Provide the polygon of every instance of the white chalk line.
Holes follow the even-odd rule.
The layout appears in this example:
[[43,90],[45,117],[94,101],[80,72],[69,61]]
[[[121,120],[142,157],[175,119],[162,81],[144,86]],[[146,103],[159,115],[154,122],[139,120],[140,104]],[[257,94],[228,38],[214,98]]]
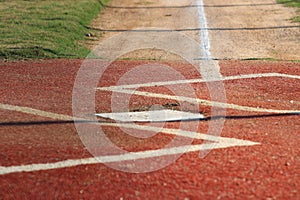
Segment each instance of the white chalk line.
[[127,89],[131,89],[143,87],[148,87],[163,86],[167,85],[186,84],[200,83],[209,82],[225,81],[234,80],[244,79],[259,78],[278,77],[283,78],[300,79],[300,76],[278,73],[263,73],[261,74],[249,74],[233,76],[221,77],[221,78],[205,80],[206,79],[196,79],[178,80],[174,81],[156,82],[147,83],[139,84],[122,85],[105,87],[100,87],[96,89],[101,90],[108,90]]
[[[186,137],[189,137],[195,139],[200,139],[212,141],[217,142],[222,142],[227,141],[233,139],[231,138],[225,138],[217,136],[210,135],[187,131],[177,129],[161,128],[162,127],[147,126],[129,123],[117,123],[95,122],[91,122],[87,121],[87,123],[93,123],[98,124],[102,126],[119,127],[135,129],[149,131],[157,132],[157,131],[168,134]],[[35,115],[49,118],[53,119],[68,120],[74,120],[72,116],[57,114],[40,110],[34,109],[29,109],[26,107],[15,106],[4,104],[0,104],[0,109],[4,109],[12,111],[22,112],[23,113]],[[235,140],[234,138],[232,141]]]
[[[83,159],[67,160],[54,163],[35,164],[18,166],[0,167],[0,173],[1,175],[20,172],[29,172],[63,168],[89,164],[98,164],[102,163],[127,161],[131,160],[140,159],[185,153],[203,150],[226,148],[236,146],[250,146],[260,144],[254,142],[232,138],[221,137],[198,133],[175,129],[159,128],[159,131],[170,134],[197,139],[209,140],[215,142],[210,144],[192,145],[185,146],[166,149],[144,151],[140,152],[133,152],[122,155],[104,156],[96,158],[87,158]],[[65,120],[73,120],[75,119],[71,116],[53,113],[31,108],[4,104],[0,104],[0,109],[10,110],[54,119]],[[283,110],[261,109],[248,107],[231,104],[226,104],[204,100],[184,97],[180,97],[183,100],[192,102],[196,101],[205,105],[216,106],[216,105],[229,107],[256,111],[271,112],[288,113],[292,112],[295,113],[300,111]],[[157,131],[157,127],[144,126],[133,124],[131,124],[101,123],[102,126],[120,127],[151,131]],[[247,75],[242,76],[244,78],[267,77],[276,76],[299,79],[299,76],[277,74],[273,73],[271,74],[260,74],[259,76]],[[138,95],[154,96],[152,97],[178,99],[179,97],[145,92],[142,92]],[[224,77],[223,80],[241,79],[241,76],[234,76],[236,77]],[[127,92],[132,94],[132,90],[123,90],[121,91],[117,90],[117,92]],[[187,80],[190,81],[197,81],[195,80]]]
[[[34,164],[15,166],[4,167],[0,167],[0,175],[4,175],[14,173],[27,172],[31,172],[49,170],[59,169],[79,166],[82,165],[86,165],[99,164],[119,162],[130,161],[140,159],[155,158],[159,157],[175,155],[179,154],[188,153],[204,150],[216,149],[221,149],[231,147],[234,145],[227,143],[214,143],[212,144],[190,145],[171,148],[168,148],[156,150],[152,150],[136,152],[132,152],[120,155],[103,156],[99,157],[95,157],[80,159],[73,159],[52,163],[46,163]],[[257,145],[255,144],[247,144],[245,145],[241,143],[240,145],[235,144],[235,146],[244,146]]]
[[[136,129],[155,132],[160,131],[160,132],[175,135],[197,139],[203,139],[218,142],[224,141],[226,139],[221,139],[222,137],[215,136],[204,134],[176,129],[163,128],[151,126],[145,126],[132,123],[117,123],[95,122],[91,122],[87,121],[87,123],[94,123],[103,126],[120,127]],[[74,120],[72,116],[57,114],[40,110],[34,109],[28,109],[28,107],[13,106],[11,105],[4,104],[0,104],[0,109],[4,109],[7,110],[20,112],[49,118],[53,119],[68,120]]]
[[149,97],[164,99],[177,100],[175,101],[187,102],[200,105],[217,107],[221,108],[232,109],[241,111],[258,112],[270,113],[285,114],[300,114],[300,110],[282,110],[272,109],[253,107],[245,106],[234,104],[218,102],[201,99],[180,96],[176,96],[164,94],[148,92],[146,92],[134,90],[119,89],[117,90],[107,90],[110,91],[134,95]]
[[[190,145],[184,146],[165,149],[143,151],[139,152],[131,152],[126,154],[109,156],[96,157],[81,159],[67,160],[54,163],[36,164],[16,166],[4,167],[0,167],[0,174],[2,175],[11,173],[22,172],[30,172],[44,170],[56,169],[70,167],[74,167],[80,165],[104,163],[125,161],[150,158],[159,157],[167,155],[172,155],[196,151],[231,147],[234,146],[248,146],[260,144],[258,143],[242,140],[231,138],[226,138],[214,136],[193,132],[191,132],[175,129],[158,128],[161,132],[165,132],[171,134],[181,135],[185,137],[191,137],[199,139],[203,139],[215,141],[219,141],[218,143],[208,144],[194,145]],[[3,109],[15,111],[47,117],[55,119],[66,120],[74,120],[74,118],[70,116],[53,113],[25,107],[14,106],[5,104],[0,104],[0,108]],[[210,53],[209,51],[210,47],[208,33],[207,29],[207,24],[203,6],[202,0],[199,0],[201,6],[199,8],[199,14],[201,26],[205,32],[201,32],[201,38],[203,42],[204,40],[203,47],[204,55],[207,59],[211,59]],[[102,123],[103,126],[126,126],[126,128],[131,128],[150,131],[156,129],[156,127],[144,126],[133,124],[122,124]],[[206,102],[210,105],[216,106],[215,105],[217,102]],[[205,103],[205,99],[201,101]]]
[[34,115],[49,118],[59,120],[74,120],[75,118],[71,116],[49,112],[44,111],[28,107],[24,107],[20,106],[5,104],[0,104],[0,109],[4,109],[5,110],[21,112],[22,113]]
[[247,145],[256,145],[260,143],[252,142],[248,141],[239,139],[223,137],[219,136],[210,135],[202,133],[195,132],[178,129],[164,128],[151,126],[147,126],[135,124],[114,123],[99,123],[101,126],[118,127],[141,130],[147,131],[158,132],[164,133],[172,135],[186,137],[194,139],[205,140],[222,143],[235,144],[242,144],[242,146]]
[[202,57],[205,59],[212,60],[210,50],[210,44],[208,28],[207,21],[204,9],[204,5],[202,0],[198,0],[197,3],[198,7],[199,23],[201,31],[200,30],[200,35],[202,50]]
[[[232,147],[245,146],[249,146],[258,145],[259,143],[239,139],[222,137],[210,135],[194,132],[176,129],[164,128],[149,126],[144,126],[135,124],[115,123],[96,123],[102,126],[117,127],[122,127],[131,129],[135,129],[149,131],[159,132],[168,134],[196,139],[208,140],[214,142],[210,144],[190,145],[170,148],[164,149],[143,151],[137,152],[132,152],[120,155],[116,155],[96,157],[80,159],[68,160],[52,163],[32,164],[28,165],[12,166],[6,167],[0,166],[0,175],[22,172],[31,172],[45,170],[57,169],[69,167],[73,167],[81,165],[92,164],[97,164],[113,162],[129,161],[131,160],[151,158],[185,153],[198,151],[203,150],[218,149]],[[41,116],[50,118],[54,119],[67,120],[73,119],[71,116],[52,113],[35,109],[30,109],[27,107],[14,106],[5,104],[0,104],[0,108],[3,109]]]
[[[21,172],[30,172],[44,170],[56,169],[88,164],[97,164],[109,162],[115,162],[126,161],[145,158],[158,157],[160,156],[177,154],[203,150],[226,148],[236,146],[250,146],[260,144],[254,142],[232,138],[221,137],[198,133],[175,129],[159,128],[159,131],[170,134],[198,139],[213,141],[214,143],[210,144],[192,145],[167,149],[154,150],[139,152],[133,152],[122,155],[104,156],[97,158],[92,158],[69,160],[62,161],[54,163],[37,164],[5,167],[0,167],[0,174],[5,174]],[[4,104],[0,104],[0,109],[10,110],[54,119],[65,120],[74,120],[73,116],[64,115],[31,108]],[[274,73],[267,74],[245,75],[239,76],[225,77],[220,80],[231,80],[245,78],[270,77],[275,76],[299,79],[299,76]],[[102,126],[120,127],[151,131],[158,131],[156,127],[145,126],[134,124],[101,123]],[[230,107],[230,104],[224,104],[216,102],[211,102],[206,100],[188,98],[186,97],[180,97],[182,100],[201,103],[205,105],[215,106],[216,103],[220,106]],[[178,97],[174,96],[158,94],[142,93],[138,95],[152,96],[161,98],[161,97],[174,99],[178,100]],[[259,111],[268,112],[276,112],[283,113],[298,112],[300,111],[263,109],[260,108]],[[231,105],[231,107],[236,108],[249,110],[258,111],[258,108],[254,108],[235,105]],[[186,81],[206,81],[199,79],[197,80],[183,80],[182,83],[186,83]],[[123,91],[120,92],[127,92],[132,93],[132,90],[127,91]],[[177,81],[170,84],[178,84]],[[150,83],[154,85],[158,83]],[[135,88],[136,86],[130,86]]]
[[197,139],[209,140],[215,142],[209,144],[189,145],[155,150],[151,150],[135,152],[131,152],[119,155],[115,155],[95,157],[80,159],[65,160],[53,163],[32,164],[26,165],[4,167],[0,167],[0,175],[11,174],[9,173],[28,172],[40,171],[47,170],[58,169],[83,165],[100,164],[117,162],[137,160],[140,159],[154,158],[179,154],[187,153],[204,150],[219,149],[233,147],[250,146],[259,145],[260,143],[253,142],[249,141],[232,138],[221,137],[203,134],[195,132],[185,131],[177,129],[172,129],[155,127],[138,125],[134,124],[123,124],[101,123],[102,126],[110,126],[130,128],[142,130],[153,131],[158,131],[170,134]]
[[218,107],[222,108],[233,109],[243,111],[255,112],[276,113],[282,114],[284,113],[299,114],[300,110],[284,110],[261,108],[253,107],[227,103],[217,102],[202,99],[177,96],[147,92],[138,91],[134,90],[125,90],[130,89],[142,87],[149,87],[169,85],[180,84],[186,84],[206,82],[223,81],[235,80],[244,79],[258,78],[277,77],[295,79],[300,79],[300,76],[296,75],[283,74],[279,73],[263,73],[261,74],[250,74],[234,76],[221,77],[217,79],[209,80],[199,79],[181,80],[161,82],[155,82],[142,84],[122,85],[118,86],[102,87],[96,88],[97,90],[110,91],[128,94],[135,95],[158,98],[169,99],[180,101],[184,101],[192,103],[196,103],[201,105]]

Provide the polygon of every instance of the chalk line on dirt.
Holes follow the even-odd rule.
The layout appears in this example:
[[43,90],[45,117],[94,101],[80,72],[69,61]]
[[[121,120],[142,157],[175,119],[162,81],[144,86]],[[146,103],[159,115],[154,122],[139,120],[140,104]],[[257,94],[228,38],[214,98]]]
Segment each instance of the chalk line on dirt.
[[[22,172],[32,172],[36,171],[56,169],[79,166],[79,165],[94,164],[117,162],[158,157],[179,154],[198,151],[205,150],[218,149],[232,147],[245,146],[249,146],[258,145],[259,143],[238,139],[232,138],[228,138],[217,136],[210,135],[194,132],[181,130],[177,129],[163,128],[150,126],[146,126],[134,124],[119,123],[97,123],[101,126],[116,127],[121,127],[141,130],[158,132],[185,137],[191,137],[189,138],[208,140],[214,142],[209,144],[192,145],[182,146],[164,149],[143,151],[137,152],[130,152],[125,154],[87,158],[70,160],[66,160],[58,162],[52,163],[46,163],[34,164],[15,166],[10,166],[6,167],[0,166],[0,175]],[[0,104],[0,108],[12,111],[16,111],[26,113],[54,119],[67,120],[73,119],[71,116],[52,113],[35,109],[31,109],[27,107],[14,106],[5,104]],[[91,123],[96,123],[98,122],[88,122]]]
[[221,77],[219,78],[207,80],[203,79],[194,79],[178,80],[172,81],[158,82],[154,82],[139,84],[119,85],[115,86],[103,87],[96,88],[99,89],[109,90],[122,89],[129,89],[143,87],[166,86],[165,85],[185,84],[200,83],[208,82],[221,81],[237,80],[242,79],[262,78],[275,77],[287,78],[296,79],[300,79],[300,76],[280,73],[261,73],[259,74],[247,74],[232,76]]
[[49,118],[59,120],[73,120],[75,119],[71,116],[60,114],[55,113],[51,112],[44,111],[28,107],[19,106],[6,104],[1,104],[0,102],[0,109],[4,109],[5,110],[21,112],[22,113],[34,115]]
[[119,155],[115,155],[95,157],[79,159],[73,159],[61,161],[53,163],[45,163],[24,165],[3,167],[4,166],[0,166],[0,175],[22,172],[32,172],[44,170],[58,169],[78,166],[81,165],[85,165],[107,163],[127,161],[167,156],[198,151],[204,150],[219,149],[227,148],[231,147],[250,146],[259,145],[260,143],[245,140],[215,136],[194,132],[186,131],[178,129],[173,129],[138,125],[134,124],[114,123],[101,123],[102,126],[109,126],[130,128],[142,130],[161,132],[174,135],[179,135],[185,137],[190,137],[196,139],[200,139],[213,141],[214,143],[203,144],[197,145],[189,145],[155,150],[151,150],[135,152],[130,152],[123,154]]
[[202,55],[204,59],[212,60],[210,50],[210,43],[208,29],[207,21],[205,13],[204,8],[203,0],[198,0],[197,3],[198,7],[198,11],[200,30],[201,30],[200,32],[202,51]]
[[123,90],[107,90],[110,91],[133,95],[143,96],[148,97],[164,99],[177,100],[175,101],[187,102],[200,105],[217,107],[221,108],[232,109],[241,111],[258,112],[272,113],[283,114],[300,114],[300,110],[285,110],[271,109],[255,107],[245,106],[234,104],[218,102],[195,98],[186,97],[180,96],[176,96],[156,93],[131,90],[121,89]]

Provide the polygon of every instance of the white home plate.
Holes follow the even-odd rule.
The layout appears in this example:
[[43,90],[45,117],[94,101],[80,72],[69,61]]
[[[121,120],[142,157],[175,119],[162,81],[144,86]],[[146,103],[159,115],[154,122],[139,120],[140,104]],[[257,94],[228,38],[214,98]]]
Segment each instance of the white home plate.
[[128,122],[163,122],[174,121],[187,120],[202,119],[206,118],[202,114],[198,113],[193,113],[166,109],[166,110],[145,111],[137,112],[131,112],[111,113],[99,113],[95,115],[99,117],[112,119],[117,121]]

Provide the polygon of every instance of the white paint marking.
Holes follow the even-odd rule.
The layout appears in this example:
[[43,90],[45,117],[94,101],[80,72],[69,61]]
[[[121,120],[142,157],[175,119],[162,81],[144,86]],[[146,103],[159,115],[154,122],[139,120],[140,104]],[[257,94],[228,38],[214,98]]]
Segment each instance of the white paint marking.
[[[139,152],[131,152],[126,154],[88,158],[84,159],[71,160],[67,160],[54,163],[36,164],[5,167],[0,167],[0,173],[1,175],[19,172],[31,172],[43,170],[57,169],[61,168],[72,167],[80,165],[104,163],[126,161],[140,159],[151,158],[197,151],[230,147],[237,146],[246,146],[257,145],[258,143],[230,138],[225,138],[180,130],[174,129],[159,128],[160,131],[172,134],[181,135],[185,137],[190,137],[215,141],[218,141],[218,143],[209,144],[191,145],[184,146],[165,149],[143,151]],[[161,98],[188,100],[188,102],[192,102],[196,101],[201,104],[226,108],[232,108],[242,110],[261,112],[265,112],[286,113],[291,111],[278,110],[255,108],[217,102],[212,102],[205,100],[182,97],[151,93],[147,92],[134,91],[134,94],[142,96],[147,96]],[[209,36],[208,37],[207,23],[202,0],[198,0],[200,6],[198,8],[201,29],[204,30],[201,32],[202,50],[204,59],[211,60]],[[66,120],[73,120],[73,117],[39,110],[26,107],[15,106],[4,104],[0,104],[0,109],[3,109],[21,112],[55,119]],[[118,124],[102,123],[102,125],[113,126],[127,126],[128,128],[132,128],[146,130],[154,130],[155,127],[127,124]],[[132,94],[131,90],[117,89],[99,88],[101,89]],[[170,82],[168,84],[178,84],[180,81]]]
[[[216,136],[187,131],[176,129],[163,128],[159,127],[149,126],[145,126],[136,124],[114,123],[113,123],[91,122],[88,123],[93,123],[98,124],[102,126],[119,127],[129,128],[141,130],[157,132],[158,131],[164,133],[180,136],[206,140],[217,142],[222,142],[230,140],[236,141],[232,138],[227,138]],[[52,113],[40,110],[34,109],[32,109],[34,112],[26,112],[27,114],[31,114],[39,116],[46,117],[53,119],[58,119],[58,115],[61,120],[69,120],[74,118],[71,116]],[[28,110],[27,109],[27,107],[22,107],[9,105],[5,104],[0,104],[0,108],[3,109],[15,111],[22,112],[24,113],[24,108],[26,108],[25,111],[31,111],[31,109]]]
[[[215,149],[219,149],[231,147],[245,146],[249,146],[258,145],[259,143],[249,141],[230,138],[225,138],[214,136],[205,135],[199,134],[195,132],[190,132],[194,135],[199,135],[198,139],[203,138],[212,137],[219,138],[220,143],[215,143],[195,145],[191,145],[169,148],[162,149],[156,150],[151,150],[136,152],[132,152],[120,155],[116,155],[96,157],[80,159],[68,160],[52,163],[33,164],[27,165],[14,166],[4,167],[0,167],[0,175],[22,172],[32,172],[46,170],[58,169],[83,165],[87,165],[96,164],[118,162],[142,159],[160,157],[193,152],[197,151]],[[184,132],[188,133],[189,132],[176,129],[170,129],[170,132]],[[145,129],[154,129],[156,127],[151,127],[144,126]],[[116,124],[105,124],[109,126]],[[118,124],[119,126],[123,126],[125,124]],[[166,131],[169,129],[163,129]],[[157,129],[161,128],[156,128]]]
[[110,90],[110,91],[128,94],[149,97],[159,98],[164,99],[168,99],[197,104],[222,108],[233,109],[243,111],[256,112],[273,113],[277,113],[281,114],[285,113],[286,114],[290,113],[291,114],[300,114],[300,110],[286,110],[268,109],[264,108],[243,106],[234,104],[218,102],[201,99],[179,96],[175,96],[164,94],[155,93],[132,90],[121,89],[119,90]]
[[95,115],[99,117],[112,119],[117,121],[128,122],[165,122],[172,121],[185,120],[200,119],[204,119],[204,117],[202,114],[198,113],[182,112],[183,111],[170,110],[166,109],[168,110],[155,110],[151,111],[131,112],[111,113],[99,113]]
[[[67,160],[54,163],[35,164],[18,166],[0,167],[0,175],[21,172],[31,172],[43,170],[60,169],[60,168],[73,167],[81,165],[126,161],[171,155],[197,151],[232,147],[237,146],[250,146],[260,144],[254,142],[232,138],[228,138],[209,135],[198,133],[175,129],[158,128],[161,131],[170,134],[174,134],[186,137],[191,137],[196,139],[200,139],[213,141],[215,142],[211,144],[191,145],[166,149],[144,151],[142,152],[133,152],[121,155],[106,156],[95,158],[89,158],[73,160]],[[225,106],[228,108],[247,110],[262,112],[289,113],[300,113],[300,111],[286,110],[278,110],[248,107],[231,104],[227,104],[198,99],[193,99],[185,97],[179,97],[167,95],[142,92],[137,95],[148,96],[152,96],[160,98],[165,98],[187,100],[191,102],[197,101],[196,102],[206,105],[212,105],[217,104],[219,106]],[[31,108],[16,106],[5,104],[0,104],[0,109],[15,111],[54,119],[67,120],[73,120],[75,119],[71,116],[53,113]],[[300,77],[296,75],[292,75],[273,73],[267,74],[259,74],[225,77],[220,80],[232,80],[246,78],[275,77],[281,77],[299,79]],[[156,131],[157,127],[144,126],[133,124],[127,124],[101,123],[102,126],[112,126],[138,129],[141,130]],[[168,84],[173,84],[199,82],[205,82],[198,78],[197,80],[188,80],[169,82],[161,82],[161,85]],[[125,86],[116,86],[119,88],[113,88],[113,90],[120,89],[116,92],[132,92],[131,90],[118,91]],[[150,83],[146,86],[152,86],[157,85],[157,83]],[[112,90],[112,87],[107,88],[98,88],[104,90]],[[137,87],[138,85],[132,85],[127,87]]]
[[207,21],[204,9],[204,5],[202,0],[197,0],[198,9],[199,21],[200,29],[201,29],[200,33],[202,48],[202,56],[203,58],[208,60],[212,60],[210,50],[210,45],[208,29]]
[[[259,143],[243,140],[232,138],[228,138],[204,134],[195,132],[187,131],[176,129],[172,129],[149,126],[144,126],[135,124],[113,123],[97,123],[102,126],[119,127],[158,132],[157,131],[164,133],[197,139],[208,140],[214,142],[214,143],[209,144],[191,145],[164,149],[143,151],[139,152],[132,152],[125,154],[119,155],[105,156],[94,158],[77,159],[73,160],[68,160],[52,163],[32,164],[28,165],[12,166],[6,167],[0,166],[0,175],[22,172],[32,172],[36,171],[56,169],[79,166],[79,165],[96,164],[113,162],[117,162],[148,158],[179,154],[198,151],[204,150],[217,149],[232,147],[245,146],[249,146],[258,145]],[[14,106],[5,104],[0,104],[0,108],[3,109],[21,112],[50,118],[54,119],[69,120],[73,119],[73,117],[66,115],[57,114],[29,108],[25,107]]]
[[[174,155],[178,154],[194,152],[204,150],[210,150],[212,146],[216,149],[220,149],[235,146],[245,146],[244,144],[237,144],[233,145],[228,143],[218,143],[214,144],[192,145],[171,148],[165,149],[153,150],[127,153],[127,154],[107,156],[87,158],[86,159],[68,160],[52,163],[35,164],[27,165],[14,166],[4,167],[0,167],[0,175],[22,172],[33,172],[37,171],[58,169],[78,166],[82,165],[86,165],[107,163],[127,161],[141,159],[153,158],[158,157]],[[256,144],[246,144],[246,146],[255,145]]]
[[130,89],[144,87],[148,87],[163,86],[167,85],[186,84],[198,83],[211,82],[222,81],[237,80],[242,79],[261,78],[276,77],[287,78],[296,79],[300,79],[300,76],[296,75],[283,74],[279,73],[264,73],[260,74],[249,74],[233,76],[222,77],[217,79],[203,80],[205,79],[199,79],[179,80],[174,81],[158,82],[154,82],[141,84],[121,85],[118,86],[100,87],[96,89],[101,90],[109,90],[126,89]]
[[206,140],[214,142],[225,143],[239,144],[243,144],[247,145],[244,143],[255,145],[260,143],[255,143],[248,141],[233,138],[229,138],[218,136],[189,131],[179,129],[161,128],[162,127],[147,126],[135,124],[114,123],[98,123],[102,126],[115,127],[119,127],[133,129],[142,130],[146,131],[159,132],[167,134],[185,137],[188,137],[194,139]]
[[44,111],[27,107],[18,106],[5,104],[0,104],[0,109],[8,110],[13,111],[21,112],[22,113],[34,115],[49,118],[59,120],[73,120],[75,119],[71,116],[60,114],[49,112]]

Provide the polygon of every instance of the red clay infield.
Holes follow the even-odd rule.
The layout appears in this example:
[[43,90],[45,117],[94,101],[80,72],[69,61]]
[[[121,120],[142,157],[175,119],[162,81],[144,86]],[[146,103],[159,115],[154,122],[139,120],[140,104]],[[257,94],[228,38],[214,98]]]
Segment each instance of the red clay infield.
[[[223,81],[226,91],[227,103],[259,109],[255,111],[251,111],[232,108],[227,109],[226,121],[220,137],[234,138],[259,143],[252,146],[236,146],[211,150],[205,158],[199,158],[199,151],[185,153],[173,163],[162,169],[147,173],[128,173],[112,169],[104,164],[85,164],[48,170],[25,172],[13,171],[9,173],[4,170],[12,166],[18,167],[31,164],[49,164],[72,159],[90,158],[92,156],[79,137],[72,120],[65,120],[21,112],[16,109],[6,109],[8,105],[30,108],[68,116],[72,116],[72,92],[75,78],[83,60],[44,60],[46,61],[1,62],[0,73],[1,78],[0,91],[0,153],[0,199],[164,199],[300,199],[300,157],[299,138],[300,123],[299,119],[300,101],[300,63],[287,62],[255,61],[220,61],[221,72],[224,77],[255,74],[253,78],[234,79]],[[109,139],[122,149],[134,152],[159,149],[164,147],[176,136],[162,133],[146,139],[136,138],[125,133],[118,127],[102,127]],[[200,112],[209,117],[211,110],[209,106],[200,105],[197,110],[190,110],[191,103],[180,104],[175,100],[134,95],[130,98],[129,110],[134,111],[146,110],[153,105],[160,105],[177,110]],[[122,76],[131,69],[143,64],[153,64],[155,61],[117,61],[110,66],[99,83],[99,87],[115,85]],[[162,62],[184,76],[186,80],[201,78],[195,69],[185,63]],[[111,91],[96,91],[96,112],[111,112]],[[197,98],[211,100],[205,83],[191,83]],[[173,92],[161,86],[139,87],[139,91],[168,94]],[[199,126],[197,132],[206,133],[211,119],[197,121]],[[163,127],[176,129],[183,123],[191,126],[196,122],[186,121],[187,122],[167,122]],[[140,159],[137,163],[142,166],[150,165],[149,160]],[[285,110],[296,111],[293,113],[274,113],[269,110]],[[204,140],[196,139],[191,144],[202,144]],[[270,111],[261,113],[262,108]],[[142,76],[151,76],[150,72]],[[271,76],[257,77],[264,74]],[[182,135],[178,140],[185,139]]]

